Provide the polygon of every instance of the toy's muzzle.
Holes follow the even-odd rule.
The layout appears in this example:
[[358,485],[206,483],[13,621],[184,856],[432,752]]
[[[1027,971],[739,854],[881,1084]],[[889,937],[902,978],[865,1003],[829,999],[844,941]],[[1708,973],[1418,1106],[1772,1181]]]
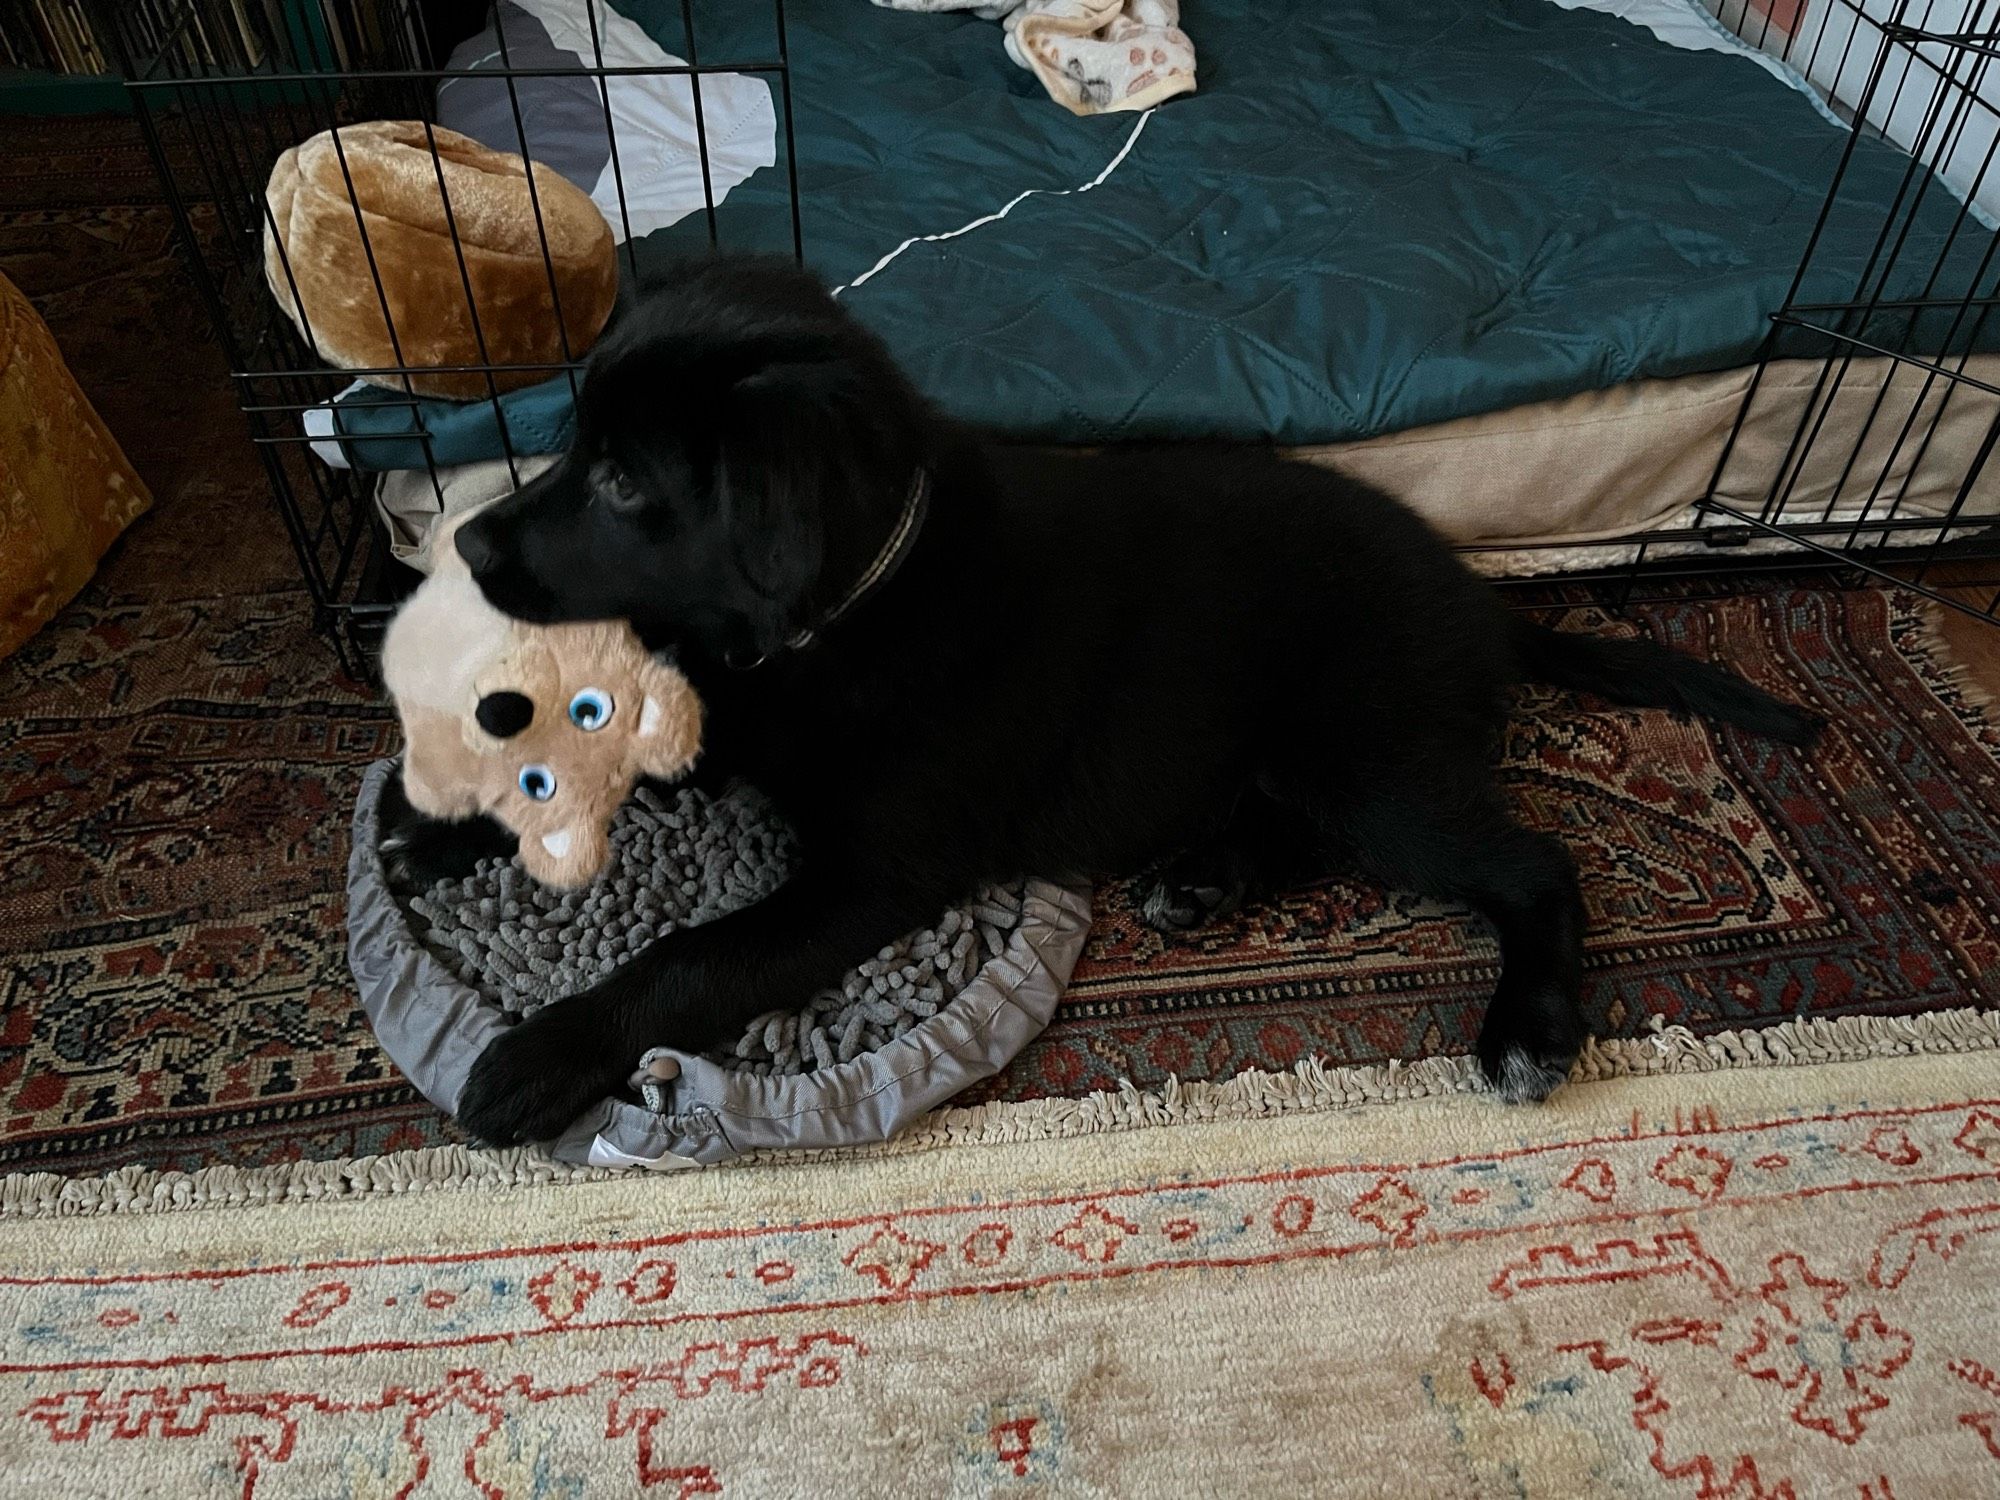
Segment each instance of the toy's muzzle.
[[487,734],[499,739],[511,738],[530,726],[534,718],[534,705],[529,698],[518,692],[504,690],[487,694],[480,699],[475,710],[476,721]]

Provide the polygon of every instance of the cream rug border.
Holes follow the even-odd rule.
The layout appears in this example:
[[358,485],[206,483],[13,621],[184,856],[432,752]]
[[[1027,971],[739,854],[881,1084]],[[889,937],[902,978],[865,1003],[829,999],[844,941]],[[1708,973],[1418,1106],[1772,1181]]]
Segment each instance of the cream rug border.
[[[1083,1097],[943,1109],[884,1145],[834,1151],[761,1153],[699,1175],[755,1171],[758,1167],[873,1160],[958,1147],[987,1147],[1064,1141],[1181,1126],[1301,1117],[1484,1092],[1474,1058],[1459,1056],[1334,1068],[1307,1058],[1287,1072],[1251,1071],[1219,1083],[1170,1081],[1155,1093],[1128,1086]],[[604,1182],[656,1174],[566,1167],[528,1148],[492,1152],[453,1145],[354,1159],[250,1169],[215,1167],[189,1174],[130,1168],[92,1179],[33,1172],[0,1178],[0,1219],[146,1214],[515,1189],[567,1183]],[[1465,1129],[1509,1119],[1519,1135],[1558,1129],[1576,1106],[1592,1102],[1613,1081],[1855,1063],[1880,1059],[2000,1052],[2000,1013],[1967,1009],[1909,1015],[1797,1020],[1701,1037],[1683,1027],[1658,1025],[1647,1038],[1590,1040],[1565,1089],[1550,1104],[1514,1109],[1466,1101]]]
[[[944,1108],[883,1145],[827,1151],[759,1153],[710,1171],[735,1171],[776,1164],[864,1160],[949,1148],[1065,1140],[1162,1127],[1319,1114],[1483,1091],[1474,1059],[1458,1056],[1335,1068],[1307,1058],[1287,1072],[1250,1071],[1219,1084],[1171,1079],[1155,1093],[1130,1086],[1080,1097]],[[0,1220],[221,1209],[610,1181],[648,1175],[642,1171],[567,1167],[531,1149],[493,1151],[451,1145],[356,1158],[255,1168],[212,1167],[189,1174],[130,1167],[92,1178],[37,1172],[0,1176]],[[1653,1034],[1637,1039],[1591,1039],[1557,1102],[1610,1080],[1862,1062],[1869,1059],[2000,1051],[2000,1013],[1966,1008],[1909,1015],[1802,1019],[1701,1037],[1655,1018]],[[1891,638],[1944,694],[1944,701],[1987,747],[2000,754],[2000,706],[1953,657],[1934,606],[1913,606],[1916,595],[1891,596]],[[1508,1112],[1528,1131],[1553,1105]]]
[[1856,1060],[1825,1062],[1801,1052],[1790,1067],[1734,1059],[1721,1066],[1704,1050],[1659,1058],[1660,1070],[1580,1081],[1540,1107],[1512,1108],[1477,1093],[1410,1096],[1387,1107],[1296,1106],[1265,1115],[1245,1109],[1181,1116],[1173,1129],[1117,1126],[1082,1143],[1059,1133],[981,1144],[978,1155],[932,1148],[859,1151],[837,1166],[800,1154],[745,1170],[604,1174],[549,1190],[547,1174],[491,1174],[459,1185],[482,1191],[383,1191],[271,1201],[243,1213],[106,1212],[0,1219],[0,1309],[9,1304],[11,1287],[38,1278],[294,1267],[335,1269],[385,1256],[432,1262],[504,1248],[530,1254],[574,1244],[661,1244],[776,1226],[894,1222],[902,1215],[963,1205],[971,1195],[997,1206],[1051,1200],[1086,1202],[1102,1194],[1245,1176],[1263,1178],[1333,1167],[1390,1172],[1428,1163],[1644,1138],[1695,1138],[1741,1126],[1846,1113],[2000,1104],[2000,1055],[1993,1052],[1870,1052]]

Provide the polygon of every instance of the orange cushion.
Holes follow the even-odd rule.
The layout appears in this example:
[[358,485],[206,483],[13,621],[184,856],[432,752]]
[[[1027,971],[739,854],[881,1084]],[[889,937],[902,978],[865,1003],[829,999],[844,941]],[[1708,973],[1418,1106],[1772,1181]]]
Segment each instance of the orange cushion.
[[151,503],[149,493],[70,374],[45,323],[20,291],[0,276],[0,658],[12,652],[81,590],[108,546]]

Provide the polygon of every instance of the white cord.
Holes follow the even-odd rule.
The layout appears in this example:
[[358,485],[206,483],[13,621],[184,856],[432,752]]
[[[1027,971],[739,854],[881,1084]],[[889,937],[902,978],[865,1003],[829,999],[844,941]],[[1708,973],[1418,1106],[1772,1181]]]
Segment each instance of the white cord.
[[1066,189],[1030,189],[1022,192],[1000,209],[947,232],[910,237],[882,257],[869,269],[850,282],[834,289],[832,295],[837,296],[867,282],[915,244],[945,240],[959,236],[1003,218],[1027,198],[1038,195],[1064,196],[1088,191],[1102,184],[1131,152],[1153,111],[1149,109],[1142,112],[1122,146],[1108,164],[1090,181],[1078,187]]

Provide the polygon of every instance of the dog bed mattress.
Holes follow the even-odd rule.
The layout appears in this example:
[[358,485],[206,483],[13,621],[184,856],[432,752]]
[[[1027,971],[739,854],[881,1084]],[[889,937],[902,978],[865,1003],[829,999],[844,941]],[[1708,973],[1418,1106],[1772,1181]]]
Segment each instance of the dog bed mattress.
[[[645,1106],[610,1097],[547,1146],[558,1159],[586,1165],[677,1167],[717,1162],[757,1149],[818,1148],[879,1142],[961,1090],[997,1071],[1044,1028],[1088,934],[1088,891],[1031,879],[983,896],[860,964],[838,990],[800,999],[798,1009],[764,1017],[733,1044],[703,1057],[662,1047],[630,1061]],[[537,887],[511,865],[491,861],[469,880],[399,897],[390,885],[379,850],[379,799],[396,763],[381,760],[366,772],[356,809],[349,875],[349,958],[364,1007],[388,1056],[430,1101],[450,1113],[478,1054],[511,1020],[592,981],[658,933],[751,903],[782,880],[789,839],[752,794],[710,801],[688,792],[670,801],[643,790],[614,823],[614,868],[589,891],[565,894]]]
[[[1334,467],[1400,497],[1487,574],[1505,576],[1611,566],[1629,559],[1636,532],[1731,524],[1726,517],[1697,511],[1726,448],[1731,456],[1716,497],[1746,513],[1765,511],[1774,477],[1786,485],[1784,519],[1805,522],[1958,517],[1974,521],[2000,512],[2000,466],[1978,462],[1987,434],[2000,417],[2000,356],[1979,353],[1965,362],[1964,373],[1980,384],[1950,385],[1919,368],[1884,359],[1855,360],[1834,385],[1817,361],[1779,360],[1765,366],[1748,418],[1737,426],[1755,368],[1637,382],[1365,440],[1287,449],[1293,458]],[[420,469],[380,475],[376,502],[395,557],[420,571],[429,571],[427,540],[438,519],[506,494],[549,460],[489,461],[441,470],[438,483]],[[1797,463],[1796,434],[1814,425],[1852,438],[1819,442]],[[1650,557],[1706,551],[1702,543],[1652,543]],[[1926,529],[1905,533],[1905,545],[1926,543],[1936,534]]]
[[[1640,381],[1739,367],[1755,357],[1786,294],[1850,136],[1806,94],[1739,49],[1691,50],[1617,16],[1540,1],[1210,0],[1200,14],[1201,90],[1146,114],[1078,117],[1052,105],[976,17],[872,10],[847,0],[793,0],[787,7],[806,257],[949,411],[1025,439],[1064,444],[1197,435],[1304,446],[1348,442]],[[1918,292],[1942,258],[1933,295],[1972,285],[1983,235],[1967,232],[1960,204],[1887,145],[1859,139],[1800,298],[1840,302],[1868,289],[1885,206],[1901,201],[1909,223],[1882,296]],[[724,247],[790,251],[790,218],[782,144],[775,164],[730,188],[715,217]],[[771,56],[776,44],[765,7],[705,0],[694,6],[703,60]],[[391,437],[411,413],[393,403],[341,409],[342,430],[375,435],[349,455],[365,467],[421,467],[424,444]],[[494,412],[478,404],[423,412],[439,463],[498,456]],[[517,452],[566,440],[568,389],[562,384],[514,395]],[[706,216],[697,211],[632,243],[639,270],[707,246]],[[685,55],[678,0],[620,0],[620,7],[670,55]],[[1881,313],[1865,332],[1898,347],[1897,314]]]

